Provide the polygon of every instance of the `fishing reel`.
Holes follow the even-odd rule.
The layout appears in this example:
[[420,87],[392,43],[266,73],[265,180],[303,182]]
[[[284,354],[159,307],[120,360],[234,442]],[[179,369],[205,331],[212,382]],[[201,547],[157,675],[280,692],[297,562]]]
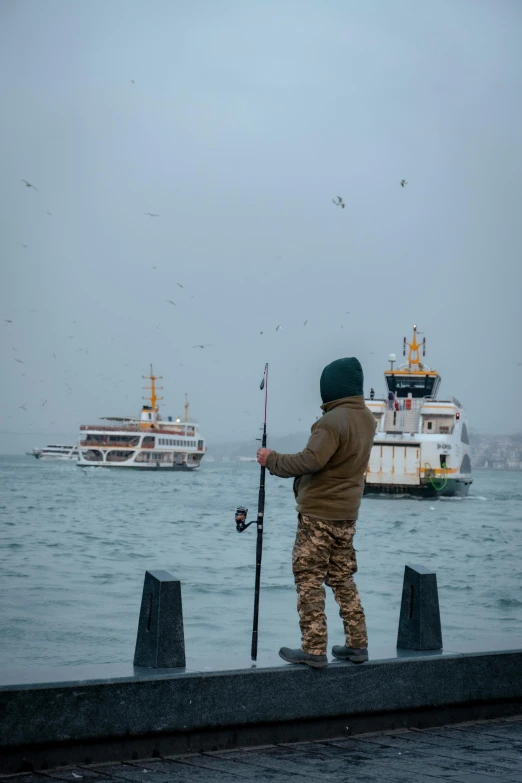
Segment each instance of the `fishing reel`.
[[247,529],[253,522],[246,523],[247,513],[248,515],[248,509],[242,506],[238,506],[235,513],[236,532],[240,533]]

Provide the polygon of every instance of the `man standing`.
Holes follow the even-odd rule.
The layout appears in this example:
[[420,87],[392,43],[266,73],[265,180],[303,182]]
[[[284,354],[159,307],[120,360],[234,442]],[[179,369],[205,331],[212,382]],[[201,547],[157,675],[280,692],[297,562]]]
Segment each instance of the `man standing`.
[[363,371],[359,361],[354,357],[335,360],[323,370],[320,381],[323,416],[312,426],[310,439],[302,452],[290,455],[279,454],[269,449],[259,448],[257,455],[258,463],[267,466],[271,474],[284,478],[293,477],[298,514],[298,527],[293,553],[293,570],[298,598],[297,605],[302,637],[301,649],[281,648],[279,654],[286,661],[321,668],[327,665],[327,635],[324,582],[332,588],[344,623],[345,645],[332,647],[334,657],[358,663],[368,660],[366,620],[353,576],[357,569],[356,556],[353,542],[358,512],[364,487],[364,478],[370,455],[376,426],[374,417],[366,407],[363,394]]

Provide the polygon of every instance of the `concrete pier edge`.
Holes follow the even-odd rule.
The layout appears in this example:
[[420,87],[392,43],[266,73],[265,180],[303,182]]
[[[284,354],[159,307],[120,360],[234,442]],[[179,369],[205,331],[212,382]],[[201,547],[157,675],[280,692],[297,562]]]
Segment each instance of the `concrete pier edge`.
[[467,720],[522,714],[522,649],[486,652],[430,655],[371,661],[359,666],[337,662],[320,671],[294,666],[215,672],[138,670],[134,677],[0,686],[0,773],[5,774],[27,770],[47,769],[64,764],[87,764],[265,744],[269,742],[289,742],[401,727],[423,727]]

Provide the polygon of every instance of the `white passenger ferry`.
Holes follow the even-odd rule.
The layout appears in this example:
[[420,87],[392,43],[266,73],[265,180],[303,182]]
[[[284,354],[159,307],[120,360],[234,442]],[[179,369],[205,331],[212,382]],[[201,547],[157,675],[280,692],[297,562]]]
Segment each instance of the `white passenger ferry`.
[[424,359],[426,348],[425,338],[419,344],[417,328],[414,324],[412,342],[404,338],[403,357],[408,352],[408,361],[395,369],[396,355],[389,355],[390,369],[384,372],[387,390],[385,398],[378,398],[372,390],[365,403],[376,419],[376,432],[366,477],[365,493],[387,493],[417,495],[425,497],[467,495],[472,482],[469,437],[468,427],[464,410],[460,402],[454,397],[439,398],[441,376],[421,361],[420,350]]
[[109,423],[97,425],[84,425],[80,427],[79,457],[77,465],[82,466],[123,467],[147,470],[194,470],[198,468],[206,451],[205,440],[200,434],[198,424],[189,419],[189,405],[185,396],[185,420],[168,416],[166,421],[160,417],[158,403],[159,398],[156,394],[156,381],[161,378],[153,375],[152,365],[149,376],[143,376],[151,381],[151,387],[144,387],[150,391],[149,405],[143,405],[140,418],[124,417],[103,417],[102,421]]
[[68,461],[75,462],[78,458],[78,446],[49,444],[44,448],[40,449],[34,448],[31,452],[27,452],[28,455],[44,461]]

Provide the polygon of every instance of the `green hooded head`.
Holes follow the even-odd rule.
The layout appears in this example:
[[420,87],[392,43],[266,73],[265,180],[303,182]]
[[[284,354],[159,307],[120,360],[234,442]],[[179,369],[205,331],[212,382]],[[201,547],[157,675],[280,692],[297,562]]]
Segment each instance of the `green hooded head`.
[[323,403],[328,403],[341,398],[363,395],[363,382],[364,380],[362,367],[358,359],[354,357],[337,359],[325,367],[321,375],[320,384],[320,390]]

